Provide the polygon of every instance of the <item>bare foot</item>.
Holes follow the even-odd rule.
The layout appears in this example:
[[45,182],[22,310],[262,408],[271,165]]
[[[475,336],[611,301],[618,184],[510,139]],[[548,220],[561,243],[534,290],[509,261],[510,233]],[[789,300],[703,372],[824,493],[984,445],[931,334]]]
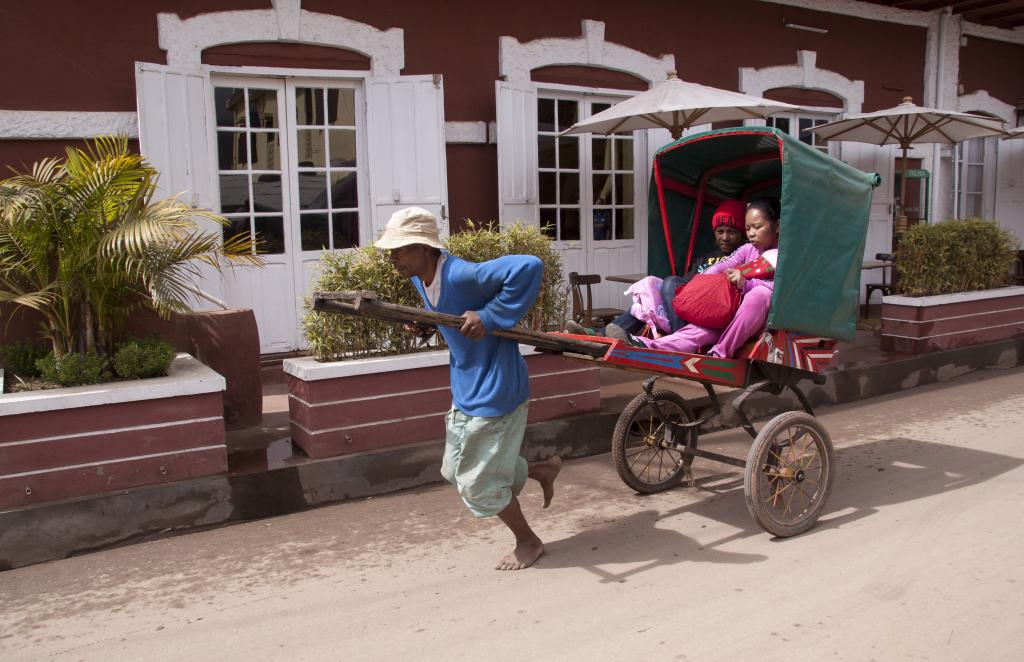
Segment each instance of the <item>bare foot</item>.
[[517,544],[516,548],[509,554],[502,559],[495,567],[496,570],[518,570],[527,568],[533,565],[544,553],[544,546],[539,539],[534,542]]
[[554,482],[560,472],[562,465],[560,457],[556,455],[543,462],[532,463],[529,467],[529,477],[538,481],[542,488],[544,500],[543,508],[548,508],[554,496]]

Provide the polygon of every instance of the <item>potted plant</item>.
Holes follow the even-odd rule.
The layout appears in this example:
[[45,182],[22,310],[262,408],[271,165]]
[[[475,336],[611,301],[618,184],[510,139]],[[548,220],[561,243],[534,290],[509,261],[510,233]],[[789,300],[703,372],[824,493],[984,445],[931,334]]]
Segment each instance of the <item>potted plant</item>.
[[971,218],[912,226],[901,238],[895,263],[901,295],[883,297],[881,336],[881,349],[911,353],[919,353],[1001,340],[1024,332],[1024,287],[1011,287],[1011,268],[1018,246],[1017,240],[994,221]]
[[[0,508],[222,471],[226,469],[222,403],[223,378],[185,354],[174,356],[161,342],[125,342],[124,326],[131,312],[146,306],[162,316],[190,310],[199,262],[219,268],[222,259],[260,264],[247,238],[222,241],[220,233],[203,231],[196,223],[197,216],[226,224],[219,216],[174,198],[154,200],[157,172],[131,150],[125,136],[97,138],[84,148],[67,148],[64,158],[48,158],[0,183],[0,302],[34,311],[41,319],[47,355],[27,362],[25,346],[15,349],[20,372],[29,373],[33,365],[65,388],[10,393],[0,396]],[[122,378],[139,378],[163,372],[167,375],[137,381],[96,384],[120,373]],[[6,350],[9,373],[12,350]]]
[[[448,353],[439,340],[424,346],[394,323],[307,311],[302,327],[312,355],[283,362],[288,378],[292,441],[312,457],[321,458],[444,437],[444,416],[451,405]],[[533,254],[544,261],[543,287],[536,303],[522,323],[535,331],[564,326],[567,293],[561,275],[561,259],[537,227],[516,225],[500,230],[492,225],[479,227],[470,222],[465,230],[451,236],[447,244],[453,255],[479,262],[510,254]],[[536,353],[532,348],[522,347],[530,374],[530,423],[600,409],[599,373],[598,368],[564,361],[561,357]],[[371,246],[346,253],[325,254],[316,286],[318,291],[375,290],[383,301],[419,307],[423,304],[410,282],[395,271],[384,252]]]

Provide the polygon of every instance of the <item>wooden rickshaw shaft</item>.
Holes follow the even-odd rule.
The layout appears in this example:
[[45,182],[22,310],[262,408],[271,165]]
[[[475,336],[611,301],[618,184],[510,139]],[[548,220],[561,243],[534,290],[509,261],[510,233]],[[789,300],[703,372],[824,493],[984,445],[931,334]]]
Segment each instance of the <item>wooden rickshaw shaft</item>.
[[[460,329],[466,320],[460,316],[431,311],[425,309],[379,301],[376,292],[369,290],[318,292],[313,296],[313,307],[315,311],[349,315],[402,323],[419,323]],[[488,334],[552,352],[573,352],[601,359],[608,351],[609,345],[519,328],[492,331]]]

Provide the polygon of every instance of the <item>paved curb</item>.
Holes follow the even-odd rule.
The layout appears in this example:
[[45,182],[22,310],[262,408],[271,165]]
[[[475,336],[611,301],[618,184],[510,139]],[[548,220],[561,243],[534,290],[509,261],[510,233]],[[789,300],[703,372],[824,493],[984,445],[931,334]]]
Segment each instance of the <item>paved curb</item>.
[[[441,440],[316,461],[248,475],[207,477],[8,511],[0,513],[0,571],[180,530],[279,515],[346,499],[375,495],[440,481]],[[950,380],[972,371],[990,368],[1008,369],[1024,363],[1024,337],[1000,342],[910,357],[879,364],[844,366],[829,374],[825,385],[800,382],[813,406],[845,403]],[[605,399],[601,412],[529,425],[523,451],[530,460],[557,454],[563,457],[579,457],[608,452],[615,423],[630,396]],[[787,390],[783,395],[758,394],[748,400],[747,409],[752,418],[762,418],[799,406]],[[721,398],[726,407],[721,419],[706,427],[710,430],[738,424],[728,405],[735,391]],[[689,400],[698,413],[710,404],[705,396]]]

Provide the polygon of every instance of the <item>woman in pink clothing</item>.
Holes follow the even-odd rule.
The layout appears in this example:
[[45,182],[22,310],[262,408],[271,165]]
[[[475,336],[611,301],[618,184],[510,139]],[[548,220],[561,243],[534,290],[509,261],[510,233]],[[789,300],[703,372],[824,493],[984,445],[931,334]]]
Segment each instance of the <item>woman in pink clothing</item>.
[[749,243],[743,245],[724,260],[708,268],[704,274],[724,273],[731,283],[743,292],[741,303],[731,322],[723,329],[716,329],[690,324],[669,335],[657,339],[633,338],[633,344],[644,345],[650,348],[689,353],[696,353],[700,348],[712,345],[710,354],[717,357],[732,357],[738,348],[753,335],[764,328],[773,292],[773,281],[769,279],[744,278],[737,268],[760,257],[767,251],[774,251],[765,257],[770,260],[777,252],[779,229],[779,201],[772,198],[762,198],[748,204],[745,216],[746,235]]

